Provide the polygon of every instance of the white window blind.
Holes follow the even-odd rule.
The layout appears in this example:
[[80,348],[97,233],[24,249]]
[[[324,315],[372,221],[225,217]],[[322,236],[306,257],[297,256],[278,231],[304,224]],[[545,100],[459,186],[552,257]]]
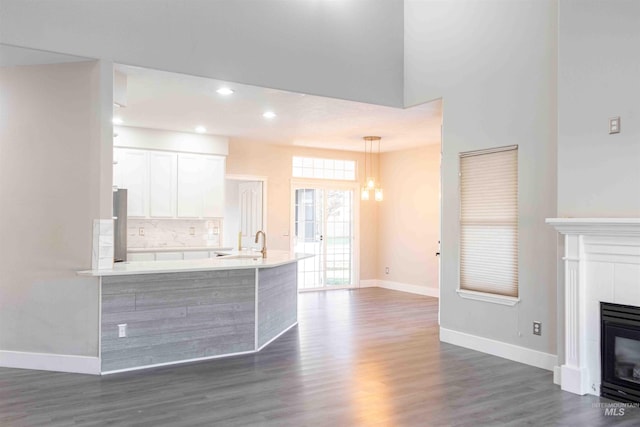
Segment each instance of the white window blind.
[[513,297],[518,297],[518,170],[517,145],[495,149],[463,153],[460,154],[460,198],[461,202],[460,223],[461,228],[460,255],[460,289]]

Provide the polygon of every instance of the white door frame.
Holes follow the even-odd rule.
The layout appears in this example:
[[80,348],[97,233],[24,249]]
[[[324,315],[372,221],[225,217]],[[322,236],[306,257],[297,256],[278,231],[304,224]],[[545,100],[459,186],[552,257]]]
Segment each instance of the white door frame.
[[268,202],[267,204],[268,184],[268,177],[266,176],[251,175],[237,174],[227,174],[224,178],[228,180],[247,181],[257,181],[262,182],[262,213],[263,217],[262,222],[262,231],[267,232],[267,210]]
[[325,290],[348,289],[360,288],[360,209],[359,186],[359,182],[335,180],[315,179],[291,178],[290,205],[290,252],[294,252],[295,238],[295,190],[298,188],[312,188],[345,190],[349,190],[353,191],[353,243],[352,247],[353,255],[353,284],[349,286],[333,286],[329,288],[314,288],[302,290],[298,289],[299,292]]

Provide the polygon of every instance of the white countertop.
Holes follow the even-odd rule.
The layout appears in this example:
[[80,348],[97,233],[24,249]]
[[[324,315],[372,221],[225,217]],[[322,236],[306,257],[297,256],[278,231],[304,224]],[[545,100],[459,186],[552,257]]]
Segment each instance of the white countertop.
[[89,276],[109,276],[166,273],[171,273],[205,271],[239,269],[272,268],[315,256],[313,255],[274,250],[268,252],[267,258],[262,258],[259,252],[239,251],[223,251],[231,255],[230,257],[222,257],[193,260],[149,261],[115,263],[111,269],[91,270],[79,271],[78,275]]
[[189,247],[185,246],[179,247],[169,247],[165,246],[163,247],[156,247],[134,248],[127,248],[127,253],[139,253],[172,252],[178,252],[201,251],[229,251],[233,249],[229,247],[217,247],[211,246]]

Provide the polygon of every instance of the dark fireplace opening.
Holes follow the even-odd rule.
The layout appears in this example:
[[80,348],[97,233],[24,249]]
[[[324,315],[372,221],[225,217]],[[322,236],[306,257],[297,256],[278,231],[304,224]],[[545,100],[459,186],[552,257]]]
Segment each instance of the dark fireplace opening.
[[602,373],[601,396],[623,402],[640,403],[640,308],[638,307],[606,303],[601,303],[601,369]]

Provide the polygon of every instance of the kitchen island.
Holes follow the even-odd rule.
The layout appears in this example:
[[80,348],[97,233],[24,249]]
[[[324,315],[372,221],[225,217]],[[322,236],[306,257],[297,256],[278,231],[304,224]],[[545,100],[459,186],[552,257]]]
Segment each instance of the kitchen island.
[[258,253],[242,253],[232,252],[223,257],[195,260],[116,263],[111,269],[82,271],[78,274],[100,276],[100,358],[102,374],[257,352],[297,324],[297,261],[310,256],[280,251],[271,251],[265,259]]

